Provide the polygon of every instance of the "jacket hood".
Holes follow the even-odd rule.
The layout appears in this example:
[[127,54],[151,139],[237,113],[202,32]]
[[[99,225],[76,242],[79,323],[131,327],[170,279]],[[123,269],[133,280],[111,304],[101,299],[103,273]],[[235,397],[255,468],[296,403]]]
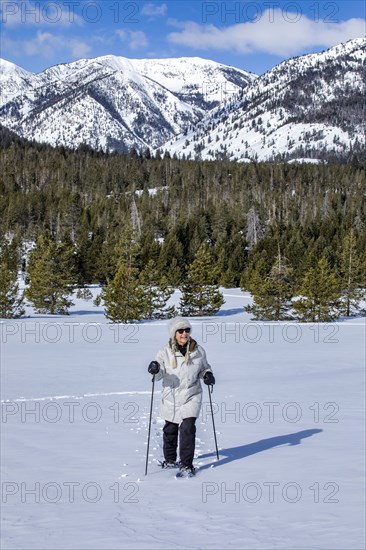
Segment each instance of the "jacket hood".
[[192,326],[190,322],[186,319],[180,316],[177,316],[171,320],[168,326],[171,341],[172,340],[174,340],[176,331],[179,329],[190,328],[192,333]]

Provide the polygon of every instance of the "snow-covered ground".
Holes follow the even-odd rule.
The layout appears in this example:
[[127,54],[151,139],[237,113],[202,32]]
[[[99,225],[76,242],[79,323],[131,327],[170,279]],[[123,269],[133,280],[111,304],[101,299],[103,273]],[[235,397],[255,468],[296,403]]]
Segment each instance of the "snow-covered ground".
[[365,456],[364,421],[365,317],[331,324],[253,323],[242,309],[250,298],[236,289],[225,291],[226,303],[215,318],[192,318],[194,336],[205,348],[217,380],[212,396],[220,459],[216,460],[208,393],[204,386],[204,404],[197,425],[196,465],[200,467],[194,479],[175,480],[173,472],[159,470],[157,460],[162,458],[162,420],[159,416],[160,383],[155,386],[148,475],[144,475],[152,382],[146,366],[168,339],[167,322],[146,322],[128,326],[108,324],[101,309],[78,299],[69,316],[32,316],[1,323],[2,448],[2,549],[74,550],[127,549],[363,549],[365,545],[365,498],[364,475]]

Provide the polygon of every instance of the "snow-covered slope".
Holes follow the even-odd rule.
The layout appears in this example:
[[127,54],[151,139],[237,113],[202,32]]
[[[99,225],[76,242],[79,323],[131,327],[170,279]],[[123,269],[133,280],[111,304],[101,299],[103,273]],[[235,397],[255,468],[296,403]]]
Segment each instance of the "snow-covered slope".
[[[238,69],[201,58],[195,57],[191,58],[165,59],[131,60],[140,73],[156,81],[174,93],[181,99],[191,104],[193,103],[203,107],[221,105],[227,102],[241,90],[258,78],[254,75]],[[200,75],[201,80],[197,81],[197,74]]]
[[42,78],[12,63],[0,58],[0,107],[10,101],[16,96],[26,92],[31,88],[42,85]]
[[1,123],[24,137],[59,145],[75,147],[82,143],[98,148],[124,151],[134,146],[139,149],[158,147],[190,125],[195,125],[207,111],[220,103],[224,104],[228,93],[236,93],[255,79],[254,75],[234,68],[197,58],[187,58],[160,60],[131,60],[122,57],[106,56],[90,60],[86,59],[68,64],[52,67],[38,75],[32,75],[5,61],[6,70],[3,83],[9,87],[11,81],[22,81],[20,93],[11,97],[5,96],[0,113]]
[[257,79],[245,90],[242,98],[233,100],[226,108],[220,107],[210,113],[193,129],[175,142],[171,141],[163,146],[171,152],[191,158],[227,158],[240,161],[306,157],[322,159],[334,153],[335,157],[350,154],[351,149],[358,151],[365,149],[365,120],[364,116],[366,39],[356,39],[319,54],[313,54],[291,59],[280,64]]

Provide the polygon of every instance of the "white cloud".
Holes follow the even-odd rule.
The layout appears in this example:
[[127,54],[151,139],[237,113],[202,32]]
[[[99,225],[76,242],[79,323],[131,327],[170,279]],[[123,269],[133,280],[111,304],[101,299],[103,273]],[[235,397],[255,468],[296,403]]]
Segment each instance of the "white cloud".
[[70,39],[61,35],[57,35],[47,32],[39,31],[34,38],[27,40],[15,40],[11,39],[6,36],[2,37],[2,45],[5,50],[16,52],[18,56],[36,56],[47,59],[52,61],[57,59],[60,53],[64,54],[68,57],[70,56],[74,59],[78,59],[81,57],[86,57],[89,53],[91,49],[87,43],[77,39]]
[[329,23],[322,21],[313,21],[303,15],[299,18],[294,16],[292,20],[289,13],[284,17],[282,10],[268,10],[262,13],[262,17],[255,22],[241,23],[227,27],[219,28],[212,24],[202,25],[192,22],[186,22],[180,23],[172,21],[170,22],[183,30],[168,34],[168,40],[172,43],[189,46],[195,49],[227,51],[244,54],[258,51],[281,56],[289,56],[298,54],[309,47],[329,47],[354,38],[363,37],[365,33],[365,20],[359,19],[350,19],[346,21],[337,23]]
[[121,29],[118,29],[116,32],[116,33],[119,37],[122,41],[127,40],[127,32]]
[[130,49],[135,50],[140,48],[144,48],[148,46],[148,39],[143,31],[135,31],[127,30],[127,31],[119,29],[115,32],[123,42],[127,42]]
[[148,45],[148,41],[146,36],[144,32],[140,31],[130,31],[130,43],[129,45],[131,49],[136,49],[141,47],[147,47]]
[[72,57],[77,60],[78,59],[88,57],[90,53],[91,49],[89,45],[84,42],[77,39],[72,39],[69,45]]
[[141,14],[144,15],[152,17],[164,16],[167,12],[167,5],[164,3],[160,5],[157,5],[152,3],[148,3],[148,4],[143,5],[141,9]]
[[54,54],[62,48],[64,44],[62,38],[47,32],[39,31],[34,39],[28,40],[21,43],[23,46],[25,54],[30,56],[37,55],[48,58],[52,58]]

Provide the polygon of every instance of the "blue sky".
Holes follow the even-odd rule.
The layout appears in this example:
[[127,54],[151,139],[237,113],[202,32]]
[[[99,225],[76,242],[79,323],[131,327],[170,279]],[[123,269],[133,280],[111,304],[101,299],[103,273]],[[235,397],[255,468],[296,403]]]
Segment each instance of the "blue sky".
[[90,58],[110,54],[134,58],[153,58],[195,56],[206,58],[261,74],[283,60],[302,54],[321,51],[337,44],[366,34],[366,0],[297,0],[234,1],[166,0],[159,1],[77,0],[0,0],[1,20],[0,56],[32,72],[39,72],[52,65],[69,62],[86,57]]

